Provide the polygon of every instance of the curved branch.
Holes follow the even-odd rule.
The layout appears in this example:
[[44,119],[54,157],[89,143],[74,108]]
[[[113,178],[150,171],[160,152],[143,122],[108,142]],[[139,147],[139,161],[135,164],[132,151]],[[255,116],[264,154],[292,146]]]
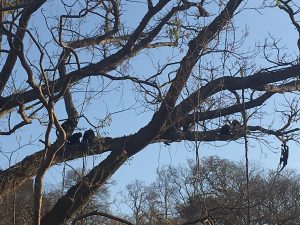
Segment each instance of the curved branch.
[[[107,32],[103,35],[92,37],[85,38],[81,40],[72,41],[72,42],[66,44],[71,48],[82,48],[90,46],[95,45],[102,43],[106,43],[110,41],[116,41],[119,39],[117,38],[112,37],[114,34],[118,32],[120,23],[120,14],[118,5],[116,1],[112,0],[111,0],[113,13],[112,13],[114,16],[115,17],[113,29]],[[126,40],[125,37],[120,37],[119,40]]]
[[[172,142],[191,141],[202,141],[206,142],[221,141],[229,141],[236,140],[242,138],[244,134],[243,134],[242,130],[238,129],[232,132],[232,134],[226,135],[222,135],[220,134],[221,128],[219,128],[214,130],[208,131],[188,131],[184,132],[178,131],[173,131],[166,133],[162,134],[156,141],[157,142],[163,142],[168,143]],[[291,133],[295,132],[300,131],[300,128],[296,128],[291,130],[284,131],[278,130],[272,130],[264,128],[260,126],[247,126],[247,132],[249,135],[258,131],[261,133],[276,136],[276,137],[285,135]]]
[[5,63],[0,73],[0,95],[1,95],[9,78],[14,67],[17,59],[17,52],[14,50],[19,48],[20,43],[24,38],[26,31],[27,26],[32,14],[42,6],[46,1],[47,0],[38,0],[40,1],[35,1],[35,3],[31,3],[28,7],[25,8],[23,13],[20,19],[18,29],[17,27],[16,37],[19,39],[15,39],[13,43],[14,48],[11,49],[9,53]]
[[[18,187],[27,180],[31,178],[36,175],[37,170],[45,154],[45,150],[41,150],[31,155],[26,157],[21,161],[13,166],[5,170],[0,171],[0,175],[1,179],[0,184],[0,196],[2,196],[9,192],[13,187],[17,188]],[[104,138],[98,137],[94,143],[89,143],[88,147],[84,143],[77,145],[64,147],[57,152],[50,166],[66,161],[75,159],[80,158],[84,156],[100,154],[108,151],[112,148],[116,148],[116,146],[120,146],[124,141],[123,138],[110,138],[108,137]]]
[[98,215],[96,216],[102,216],[110,219],[113,220],[129,225],[135,225],[129,221],[128,221],[124,219],[107,213],[96,210],[95,211],[89,212],[79,216],[80,217],[75,218],[72,223],[71,225],[76,225],[77,222],[84,219],[85,218],[92,216]]
[[[262,87],[267,84],[282,81],[290,78],[299,76],[300,72],[300,65],[297,65],[286,68],[269,72],[259,72],[253,75],[245,77],[235,77],[227,76],[216,79],[208,83],[200,88],[185,99],[175,107],[172,113],[171,121],[174,123],[175,122],[182,118],[183,115],[186,115],[194,109],[194,107],[198,105],[210,96],[211,96],[223,90],[239,90],[251,88],[254,89],[260,87]],[[270,97],[273,93],[267,92],[259,101],[263,100]]]
[[[184,118],[179,120],[178,125],[175,127],[182,127],[189,124],[210,119],[212,119],[233,114],[239,112],[245,107],[245,109],[249,109],[254,108],[260,106],[275,94],[276,93],[267,92],[257,98],[245,103],[244,107],[243,104],[239,104],[233,105],[228,107],[210,111],[200,112],[195,112],[191,114],[185,115],[184,116],[183,111],[181,115],[180,113],[180,118]],[[175,114],[171,116],[175,119]],[[176,116],[179,116],[179,114],[176,113]]]

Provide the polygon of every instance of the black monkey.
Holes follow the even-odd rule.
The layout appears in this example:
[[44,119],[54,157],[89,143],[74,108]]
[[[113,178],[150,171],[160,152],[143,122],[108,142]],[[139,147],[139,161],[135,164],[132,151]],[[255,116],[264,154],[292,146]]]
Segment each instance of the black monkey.
[[222,126],[220,131],[220,135],[230,135],[231,133],[231,126],[227,124],[226,124]]
[[231,125],[231,132],[233,133],[237,133],[241,130],[242,126],[240,122],[237,120],[232,120]]
[[90,129],[86,131],[85,132],[83,136],[82,141],[84,143],[88,143],[94,140],[96,136],[95,135],[93,130],[91,129]]
[[80,144],[80,138],[82,137],[82,133],[78,132],[79,133],[75,133],[68,138],[67,144],[70,145]]
[[[61,124],[61,126],[64,130],[66,133],[68,138],[70,132],[72,132],[72,131],[76,126],[76,122],[74,120],[68,119],[66,121]],[[57,137],[59,134],[59,133],[57,130],[56,133]]]
[[190,131],[194,129],[195,128],[195,124],[187,124],[183,126],[182,129],[183,132]]
[[284,169],[287,164],[287,162],[289,154],[289,148],[286,143],[284,140],[281,146],[281,155],[279,165],[283,164],[282,165],[282,166],[279,172],[280,172]]
[[68,119],[63,123],[62,123],[61,127],[62,125],[62,127],[65,131],[66,132],[73,130],[76,126],[76,125],[75,121]]
[[233,120],[231,123],[233,128],[237,128],[241,127],[241,123],[237,120]]

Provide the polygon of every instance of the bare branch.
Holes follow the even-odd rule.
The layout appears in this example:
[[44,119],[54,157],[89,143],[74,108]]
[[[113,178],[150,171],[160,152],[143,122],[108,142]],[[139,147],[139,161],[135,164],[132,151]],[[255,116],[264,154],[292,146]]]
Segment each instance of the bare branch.
[[72,221],[72,225],[76,225],[77,222],[84,219],[85,218],[92,216],[98,215],[96,216],[102,216],[110,219],[116,221],[129,225],[134,225],[134,224],[126,220],[116,216],[112,215],[108,213],[103,212],[96,210],[94,210],[94,211],[86,213],[77,217]]

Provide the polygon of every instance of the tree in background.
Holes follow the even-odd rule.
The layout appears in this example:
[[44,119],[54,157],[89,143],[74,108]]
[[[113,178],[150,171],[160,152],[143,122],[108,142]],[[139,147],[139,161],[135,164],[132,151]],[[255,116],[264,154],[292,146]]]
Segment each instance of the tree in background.
[[[216,225],[233,225],[246,224],[247,220],[247,184],[244,178],[245,168],[243,164],[233,162],[215,157],[212,157],[201,160],[201,175],[195,173],[196,164],[190,160],[188,168],[180,166],[176,167],[169,166],[158,171],[156,181],[150,185],[146,185],[141,181],[135,181],[127,185],[127,193],[126,197],[129,201],[126,202],[132,210],[132,218],[136,218],[135,203],[139,201],[139,219],[143,218],[142,223],[135,222],[135,224],[149,224],[153,225],[164,224],[174,224],[178,225],[197,224],[204,224],[208,221]],[[299,192],[300,186],[299,175],[292,171],[288,171],[281,175],[273,171],[265,171],[258,167],[252,164],[250,167],[249,181],[250,195],[251,218],[252,224],[299,224],[300,205],[299,200]],[[167,181],[166,188],[168,186],[169,196],[165,204],[165,194],[156,188],[163,181]],[[167,218],[164,217],[166,211],[171,211],[174,213]],[[145,196],[152,196],[152,202],[146,200]],[[155,213],[152,213],[155,207]]]
[[[33,225],[62,224],[75,215],[126,161],[150,145],[157,143],[169,144],[182,141],[207,143],[219,141],[229,142],[241,139],[244,143],[247,156],[249,138],[269,146],[276,140],[283,144],[282,165],[286,166],[288,155],[287,141],[298,141],[299,130],[295,125],[299,119],[298,99],[299,79],[299,54],[300,46],[299,3],[295,1],[262,1],[258,5],[242,0],[209,1],[167,0],[136,2],[113,0],[98,1],[90,0],[57,1],[37,0],[20,4],[16,1],[1,1],[1,39],[0,98],[1,136],[7,135],[9,140],[15,140],[19,152],[29,152],[25,158],[13,165],[12,155],[16,152],[3,140],[1,154],[8,159],[8,166],[0,172],[0,196],[7,195],[34,176]],[[99,156],[107,152],[106,158],[95,164],[90,171],[67,190],[46,213],[42,214],[43,202],[43,179],[47,170],[57,164],[89,156]],[[296,31],[294,45],[299,49],[285,49],[275,37],[260,37],[265,41],[263,45],[250,44],[245,47],[248,33],[240,28],[247,24],[249,13],[257,10],[268,18],[267,11],[271,10],[271,16],[282,14],[287,15]],[[129,113],[136,113],[136,108],[147,112],[144,121],[137,125],[138,129],[128,134],[121,124],[118,129],[125,132],[118,137],[110,137],[99,130],[110,123],[112,115],[119,114],[125,122]],[[172,214],[166,201],[170,198],[164,182],[158,186],[163,194],[160,207],[166,208],[162,218],[167,219]],[[250,224],[251,188],[249,179],[251,174],[246,165],[247,223]],[[36,138],[28,138],[28,143],[19,144],[18,136]],[[111,100],[119,99],[119,108],[110,106]],[[82,139],[78,131],[84,133]],[[137,18],[132,18],[133,11]],[[127,105],[129,99],[133,104]]]
[[32,209],[31,211],[33,204],[33,180],[31,179],[22,184],[21,187],[17,190],[13,190],[10,194],[5,196],[6,197],[1,198],[0,205],[0,219],[1,217],[0,223],[1,225],[12,224],[23,224],[27,225],[32,223]]

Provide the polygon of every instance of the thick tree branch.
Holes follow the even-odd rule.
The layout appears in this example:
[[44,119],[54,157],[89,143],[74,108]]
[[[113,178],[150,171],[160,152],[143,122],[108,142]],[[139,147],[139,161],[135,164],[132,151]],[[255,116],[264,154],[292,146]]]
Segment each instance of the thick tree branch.
[[170,87],[158,111],[154,115],[152,119],[149,123],[145,128],[154,133],[159,134],[165,130],[165,124],[169,118],[169,114],[173,109],[179,96],[189,77],[193,68],[197,61],[201,52],[208,43],[222,30],[223,26],[230,21],[234,13],[234,12],[242,1],[243,0],[230,0],[222,12],[207,26],[202,29],[199,33],[193,40],[189,42],[189,47],[188,51],[186,55],[182,60],[180,64],[179,68],[173,81],[172,82]]
[[[41,150],[25,158],[20,162],[9,168],[5,170],[0,171],[0,178],[1,176],[0,185],[0,197],[10,192],[11,189],[19,187],[22,183],[36,175],[37,170],[45,154],[45,150]],[[95,142],[91,143],[87,147],[84,143],[77,145],[71,146],[67,146],[59,150],[56,154],[53,160],[51,165],[59,164],[65,161],[81,158],[84,156],[100,154],[109,151],[117,146],[119,146],[124,142],[123,138],[104,138],[98,137]]]
[[[137,153],[153,141],[163,129],[168,117],[169,111],[175,104],[179,95],[189,76],[192,69],[198,58],[198,56],[202,49],[221,29],[231,18],[235,10],[242,1],[240,0],[231,0],[220,14],[209,26],[202,30],[199,34],[190,44],[189,51],[182,61],[182,62],[175,78],[160,108],[157,113],[155,113],[150,123],[133,135],[128,138],[122,148],[113,149],[110,155],[91,171],[88,175],[84,177],[82,181],[71,187],[68,191],[43,218],[42,223],[44,225],[53,224],[61,224],[68,220],[73,213],[86,202],[87,202],[90,196],[131,156]],[[138,28],[133,35],[133,39],[129,40],[126,46],[130,46],[133,41],[142,31]]]
[[41,225],[50,225],[61,224],[68,220],[75,211],[76,211],[84,204],[88,201],[90,196],[95,193],[100,186],[125,162],[128,158],[127,152],[122,150],[118,147],[117,149],[113,149],[110,155],[98,165],[91,170],[87,176],[83,177],[81,181],[69,189],[66,194],[59,199],[50,211],[46,213],[42,220]]
[[92,216],[96,216],[94,215],[105,217],[115,221],[121,222],[121,223],[129,225],[135,225],[129,221],[128,221],[124,219],[107,213],[96,210],[95,211],[89,212],[82,215],[81,215],[73,220],[71,225],[76,225],[77,222],[84,219],[85,218]]
[[0,73],[0,95],[2,95],[3,91],[15,65],[17,58],[17,54],[16,49],[17,51],[20,46],[21,42],[24,38],[26,31],[27,26],[32,14],[42,6],[46,1],[47,0],[38,0],[40,1],[35,1],[35,3],[31,3],[29,7],[25,8],[20,19],[18,28],[16,34],[17,39],[14,40],[12,44],[13,48],[11,49]]
[[[190,141],[202,141],[206,142],[219,141],[229,141],[236,140],[242,138],[244,134],[243,135],[242,129],[238,129],[233,131],[231,134],[227,135],[222,135],[220,134],[221,128],[219,128],[214,130],[208,131],[188,131],[184,132],[178,131],[172,131],[168,133],[163,134],[157,141],[158,142],[162,142],[169,143],[173,142]],[[247,126],[247,132],[249,136],[252,132],[254,134],[255,132],[260,134],[264,134],[276,136],[276,137],[285,135],[291,133],[296,132],[300,130],[299,128],[297,128],[290,130],[283,131],[279,130],[272,130],[264,128],[260,126]]]
[[[240,90],[249,88],[254,89],[258,88],[270,83],[273,83],[289,79],[289,78],[296,77],[300,75],[300,64],[295,66],[289,67],[284,69],[267,72],[259,72],[251,76],[243,77],[233,77],[227,76],[215,79],[216,80],[211,81],[197,90],[175,107],[172,113],[171,121],[174,123],[183,116],[186,115],[193,110],[195,106],[197,106],[206,99],[211,96],[223,90]],[[273,94],[269,93],[264,95],[257,101],[261,101],[264,98],[268,98]]]
[[[184,119],[179,119],[179,121],[176,127],[184,127],[182,126],[194,123],[193,124],[200,121],[204,121],[208,119],[212,119],[233,114],[239,112],[241,112],[244,106],[246,110],[260,106],[264,103],[276,93],[267,92],[255,99],[245,102],[245,105],[241,104],[237,104],[223,108],[222,108],[215,110],[200,112],[196,112],[188,115],[180,114],[180,117]],[[172,115],[173,120],[172,121],[176,124],[174,121],[176,117]],[[179,115],[178,113],[177,116]]]

